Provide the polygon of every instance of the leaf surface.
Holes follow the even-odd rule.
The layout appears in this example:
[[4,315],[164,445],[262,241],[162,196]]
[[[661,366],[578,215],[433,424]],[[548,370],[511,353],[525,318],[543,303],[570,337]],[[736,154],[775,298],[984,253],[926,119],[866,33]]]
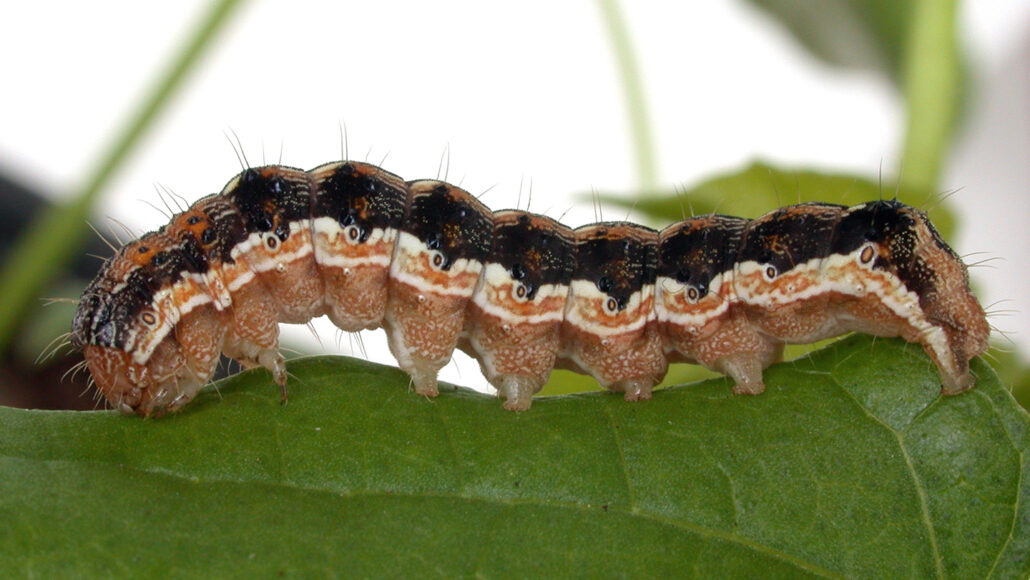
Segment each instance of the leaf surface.
[[852,337],[811,355],[767,370],[768,392],[758,397],[734,396],[726,379],[661,390],[648,403],[626,403],[617,395],[598,393],[537,399],[526,413],[505,412],[495,398],[445,386],[440,397],[429,401],[407,391],[407,377],[396,369],[339,357],[308,358],[291,363],[291,399],[285,407],[264,371],[242,373],[219,384],[177,415],[149,421],[105,412],[52,412],[0,409],[0,574],[7,575],[319,576],[511,577],[542,576],[801,577],[1025,578],[1030,569],[1030,512],[1025,478],[1030,421],[983,363],[973,364],[980,383],[971,393],[941,398],[935,369],[918,347],[895,340]]

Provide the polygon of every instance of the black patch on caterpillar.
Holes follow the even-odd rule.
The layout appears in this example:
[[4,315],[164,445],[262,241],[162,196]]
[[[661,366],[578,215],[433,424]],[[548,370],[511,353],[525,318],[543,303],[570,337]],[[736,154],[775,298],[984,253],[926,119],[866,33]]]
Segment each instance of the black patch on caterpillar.
[[743,218],[720,215],[712,215],[687,219],[664,230],[659,247],[660,258],[658,268],[659,275],[676,280],[680,283],[690,285],[697,290],[699,299],[707,295],[711,281],[718,275],[732,269],[737,260],[737,254],[743,232],[750,220]]
[[621,222],[606,222],[581,227],[576,230],[576,262],[573,279],[581,279],[593,282],[599,290],[615,300],[619,310],[624,310],[632,295],[648,284],[654,284],[657,275],[658,259],[658,245],[657,232],[647,227]]
[[137,270],[129,275],[120,289],[115,290],[117,281],[98,278],[91,283],[84,292],[83,299],[73,321],[72,336],[73,345],[80,348],[87,344],[123,349],[126,347],[128,333],[140,313],[151,304],[156,285],[148,272]]
[[[274,168],[268,171],[254,168],[245,170],[235,182],[229,184],[221,194],[235,206],[248,233],[271,231],[281,225],[309,217],[311,201],[309,180],[306,173],[293,168]],[[304,179],[293,179],[293,175],[302,176]],[[281,232],[277,228],[276,233],[281,236]]]
[[785,272],[810,260],[825,258],[830,254],[838,219],[844,206],[821,203],[806,203],[777,210],[760,218],[751,221],[742,233],[742,242],[737,258],[739,262],[753,261],[774,267],[777,272]]
[[[110,306],[114,295],[104,291],[106,278],[98,277],[87,286],[79,302],[79,306],[73,319],[71,341],[73,347],[80,349],[87,344],[93,344],[110,348],[115,343],[118,326],[111,324],[112,311]],[[109,262],[105,262],[104,271]]]
[[[934,283],[933,274],[922,260],[917,259],[916,249],[917,237],[913,227],[917,224],[910,209],[898,201],[882,200],[865,204],[853,208],[844,215],[837,226],[837,233],[831,248],[834,253],[850,253],[870,241],[879,245],[888,252],[879,254],[874,263],[875,269],[895,271],[907,289],[920,296],[920,306],[925,308],[927,299]],[[950,248],[946,251],[954,256]]]
[[200,241],[193,236],[189,235],[185,235],[180,237],[180,248],[182,261],[186,264],[185,269],[190,272],[201,273],[207,272],[210,266],[210,262],[201,245]]
[[431,181],[420,181],[408,183],[412,192],[409,212],[402,228],[424,243],[429,250],[439,252],[440,262],[437,266],[447,271],[455,260],[468,259],[481,262],[485,260],[491,247],[493,230],[492,215],[486,207],[460,190],[446,183]]
[[[177,277],[178,273],[172,267],[179,267],[182,261],[174,258],[178,255],[178,250],[155,253],[151,262],[130,273],[121,288],[113,291],[108,289],[109,294],[102,299],[92,318],[81,323],[90,325],[91,331],[97,335],[97,342],[93,343],[121,349],[125,349],[129,329],[139,313],[151,306],[155,293],[171,280],[173,276]],[[92,291],[104,295],[103,286]]]
[[209,224],[201,236],[200,243],[210,262],[230,264],[235,263],[231,253],[235,246],[246,238],[247,234],[239,213],[231,201],[216,194],[203,198],[194,207],[200,207],[207,217]]
[[[408,204],[408,192],[403,180],[398,176],[374,166],[355,162],[340,163],[322,181],[315,184],[315,193],[310,200],[310,218],[330,217],[337,220],[341,226],[358,226],[365,237],[374,229],[399,229],[403,223]],[[338,163],[331,163],[311,171],[317,173]]]
[[495,215],[493,244],[488,261],[504,266],[514,280],[521,283],[526,288],[526,298],[532,301],[541,286],[554,284],[568,285],[572,278],[576,263],[575,236],[570,228],[552,219],[516,210],[507,210]]

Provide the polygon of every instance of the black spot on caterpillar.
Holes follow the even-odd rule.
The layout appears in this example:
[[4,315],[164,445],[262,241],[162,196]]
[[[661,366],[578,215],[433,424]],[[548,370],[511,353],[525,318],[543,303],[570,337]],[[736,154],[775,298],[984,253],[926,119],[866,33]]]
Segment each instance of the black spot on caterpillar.
[[853,331],[919,342],[938,367],[945,395],[973,387],[968,361],[986,351],[989,330],[983,310],[970,290],[965,266],[940,237],[924,213],[896,201],[881,200],[850,207],[820,202],[785,207],[754,219],[715,215],[693,217],[659,231],[627,222],[603,222],[572,229],[547,217],[517,210],[491,211],[465,190],[436,180],[408,181],[366,162],[338,161],[307,171],[277,165],[246,169],[217,193],[200,199],[161,228],[119,249],[85,290],[73,323],[72,343],[83,351],[96,386],[113,406],[148,416],[182,408],[210,379],[222,352],[248,367],[266,367],[285,392],[286,368],[278,347],[278,323],[301,323],[325,314],[345,332],[385,327],[391,351],[419,394],[437,395],[436,375],[458,347],[474,357],[509,409],[525,410],[556,366],[592,375],[603,386],[632,400],[647,399],[672,362],[694,362],[733,377],[735,393],[762,393],[762,370],[780,358],[785,343],[807,343]]

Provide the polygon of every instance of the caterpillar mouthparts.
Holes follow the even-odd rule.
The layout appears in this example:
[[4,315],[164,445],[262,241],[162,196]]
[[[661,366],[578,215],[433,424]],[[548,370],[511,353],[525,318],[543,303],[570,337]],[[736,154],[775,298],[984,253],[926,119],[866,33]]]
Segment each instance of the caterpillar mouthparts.
[[690,218],[658,231],[628,222],[603,222],[572,229],[547,217],[517,210],[491,211],[468,192],[439,180],[406,181],[367,162],[337,161],[307,171],[276,165],[243,170],[218,193],[200,199],[160,229],[122,247],[85,290],[73,322],[72,344],[82,349],[95,384],[111,405],[125,412],[151,416],[181,409],[210,380],[222,352],[246,367],[266,367],[285,393],[286,369],[278,347],[278,323],[301,323],[325,314],[344,332],[384,327],[394,356],[420,395],[437,395],[437,374],[458,347],[475,358],[510,410],[525,410],[557,366],[593,376],[601,385],[632,400],[648,399],[672,362],[698,363],[734,379],[734,393],[761,394],[763,370],[782,356],[783,344],[812,342],[850,332],[900,337],[923,346],[940,371],[943,394],[957,394],[974,386],[968,361],[986,351],[990,332],[983,309],[970,291],[965,264],[943,241],[923,212],[893,200],[880,200],[851,207],[817,202],[788,206],[752,220],[714,214]]

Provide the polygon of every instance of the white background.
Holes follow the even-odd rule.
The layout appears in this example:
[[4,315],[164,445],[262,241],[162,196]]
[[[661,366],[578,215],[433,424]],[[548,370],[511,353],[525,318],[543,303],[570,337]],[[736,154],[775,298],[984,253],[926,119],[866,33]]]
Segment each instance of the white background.
[[[157,183],[191,200],[219,189],[240,167],[225,134],[237,133],[250,163],[281,162],[306,168],[341,157],[340,123],[348,127],[350,157],[379,163],[405,178],[435,177],[444,148],[451,150],[449,179],[484,198],[495,209],[526,201],[531,180],[534,210],[563,218],[570,226],[594,221],[592,205],[576,196],[592,191],[631,192],[636,183],[627,119],[612,52],[597,6],[591,1],[457,2],[278,2],[267,0],[247,4],[109,188],[102,212],[141,232],[159,227],[167,219],[140,199],[158,203]],[[902,135],[901,101],[896,91],[880,76],[831,68],[810,57],[780,26],[743,2],[622,2],[647,89],[662,186],[687,187],[714,173],[734,170],[757,158],[789,168],[812,168],[875,175],[894,171]],[[207,6],[204,2],[99,2],[8,3],[0,29],[0,166],[58,196],[73,192]],[[962,29],[977,86],[942,189],[961,188],[951,199],[964,227],[953,243],[959,253],[983,252],[1003,259],[972,271],[985,306],[1004,299],[1016,315],[992,320],[1027,352],[1030,306],[1026,251],[1030,244],[1030,0],[984,0],[964,5]],[[445,368],[445,379],[474,387],[485,384],[473,363]],[[347,352],[349,341],[323,325],[313,351]],[[363,334],[371,358],[391,363],[381,332]],[[292,342],[311,337],[302,327],[286,331]]]

